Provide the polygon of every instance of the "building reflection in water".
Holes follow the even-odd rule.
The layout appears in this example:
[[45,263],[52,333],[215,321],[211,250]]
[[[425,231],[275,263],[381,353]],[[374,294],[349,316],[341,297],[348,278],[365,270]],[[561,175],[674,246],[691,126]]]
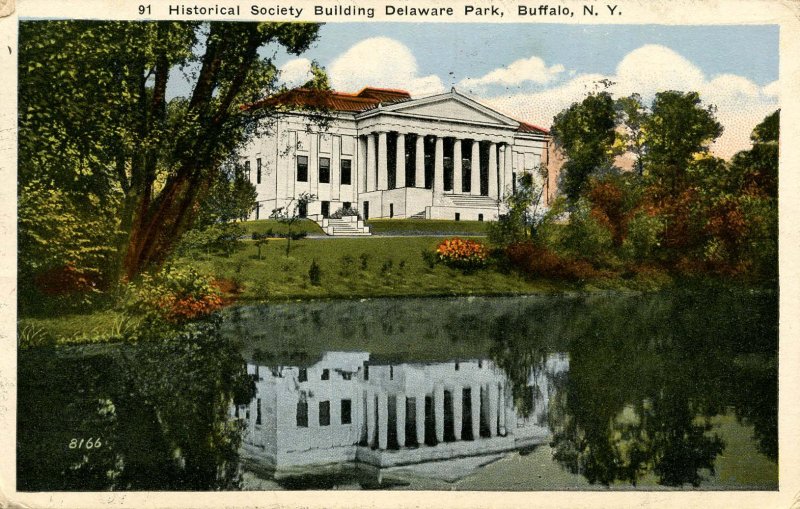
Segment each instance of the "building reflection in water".
[[442,362],[393,364],[371,360],[367,352],[328,352],[315,364],[305,367],[266,367],[249,363],[248,371],[256,380],[256,395],[249,405],[231,408],[232,416],[245,421],[242,454],[249,460],[279,471],[298,467],[347,462],[381,468],[421,464],[432,461],[500,453],[545,443],[551,438],[546,422],[548,400],[553,388],[554,375],[567,371],[569,363],[566,354],[551,354],[541,369],[534,370],[528,379],[526,393],[534,412],[526,416],[518,414],[514,406],[511,388],[504,372],[489,360],[465,360]]

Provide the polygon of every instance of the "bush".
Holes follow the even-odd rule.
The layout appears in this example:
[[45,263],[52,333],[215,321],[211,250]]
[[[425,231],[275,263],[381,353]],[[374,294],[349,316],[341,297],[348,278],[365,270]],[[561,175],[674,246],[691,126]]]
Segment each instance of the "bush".
[[367,270],[370,256],[366,253],[361,253],[359,256],[361,270]]
[[510,245],[505,252],[510,263],[527,277],[532,278],[539,277],[544,278],[561,279],[569,281],[582,281],[598,276],[597,272],[590,263],[584,260],[577,260],[564,258],[548,247],[530,242],[523,242]]
[[314,258],[309,268],[308,274],[310,283],[315,286],[319,286],[321,282],[321,269]]
[[489,252],[485,245],[476,241],[455,237],[450,239],[446,239],[437,246],[436,252],[439,261],[451,267],[458,268],[467,271],[474,270],[486,266],[489,256]]
[[137,312],[152,316],[158,316],[172,323],[180,323],[201,318],[209,315],[222,307],[223,301],[219,290],[215,285],[211,277],[201,274],[191,267],[179,267],[167,266],[155,275],[144,274],[139,281],[131,285],[132,294],[128,301],[128,306]]
[[346,254],[340,258],[340,262],[339,276],[350,276],[353,272],[353,268],[355,261],[352,255]]
[[589,203],[586,199],[580,198],[570,216],[569,223],[565,229],[562,239],[564,249],[572,258],[585,260],[594,264],[605,264],[613,257],[613,236],[611,231],[602,225],[593,214]]
[[630,219],[627,226],[628,230],[627,235],[623,243],[623,252],[627,258],[641,260],[649,259],[660,245],[661,239],[665,226],[663,219],[657,216],[652,216],[644,212],[639,212]]
[[437,261],[437,255],[435,252],[424,249],[421,252],[421,254],[423,261],[429,269],[433,269]]
[[344,217],[355,216],[359,218],[357,219],[362,219],[362,217],[358,211],[358,210],[352,207],[341,207],[329,216],[332,219],[340,219]]

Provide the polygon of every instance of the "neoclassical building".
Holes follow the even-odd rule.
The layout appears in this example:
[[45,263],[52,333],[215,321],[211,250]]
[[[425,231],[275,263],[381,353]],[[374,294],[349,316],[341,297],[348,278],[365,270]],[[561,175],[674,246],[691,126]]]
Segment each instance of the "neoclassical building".
[[[251,218],[267,218],[273,209],[287,206],[302,193],[310,193],[316,197],[302,213],[320,221],[342,207],[354,207],[366,218],[415,218],[465,220],[495,220],[502,211],[501,199],[514,189],[516,180],[523,172],[532,172],[548,158],[549,134],[547,130],[511,118],[485,106],[453,89],[447,93],[414,99],[405,91],[367,87],[355,94],[296,89],[267,98],[247,107],[282,106],[268,135],[254,139],[241,154],[244,165],[258,193],[258,205]],[[317,108],[317,114],[309,113],[309,108]]]

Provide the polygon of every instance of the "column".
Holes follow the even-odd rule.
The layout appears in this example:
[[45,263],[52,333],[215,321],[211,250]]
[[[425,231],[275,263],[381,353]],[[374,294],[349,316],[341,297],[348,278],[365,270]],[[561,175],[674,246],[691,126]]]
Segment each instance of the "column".
[[396,162],[395,166],[396,170],[395,185],[396,188],[401,188],[406,187],[406,183],[405,179],[406,175],[405,168],[405,133],[397,133],[396,152]]
[[376,415],[375,394],[370,391],[366,391],[367,405],[367,420],[366,418],[367,426],[367,445],[372,448],[375,444],[376,429],[375,431],[376,424],[375,415]]
[[[331,200],[339,201],[340,197],[340,186],[342,141],[340,136],[333,135],[331,138],[331,150],[330,173],[330,196]],[[334,212],[333,207],[330,212]]]
[[476,441],[480,436],[480,416],[481,410],[480,385],[473,385],[471,388],[471,421],[472,419],[471,427],[473,438]]
[[504,144],[499,147],[498,162],[499,195],[500,198],[507,196],[506,187],[508,183],[505,176],[505,149],[506,145]]
[[425,394],[422,393],[417,395],[415,399],[416,409],[416,436],[418,445],[421,446],[425,444]]
[[470,194],[475,195],[480,195],[480,161],[479,140],[472,140],[471,169],[471,190]]
[[424,135],[417,134],[416,143],[415,178],[415,187],[421,188],[425,188],[425,172],[424,165],[425,161],[424,154]]
[[396,431],[398,446],[401,448],[405,447],[405,443],[406,439],[405,435],[406,427],[406,398],[405,393],[400,393],[395,396],[396,400]]
[[457,386],[452,388],[453,423],[453,429],[456,441],[461,440],[463,411],[462,404],[463,398],[461,386]]
[[440,384],[435,384],[434,389],[434,411],[435,423],[436,439],[438,443],[444,442],[444,386]]
[[388,189],[388,165],[387,142],[387,132],[378,132],[378,156],[377,171],[378,169],[377,186],[377,190],[384,190]]
[[499,387],[498,402],[499,406],[498,415],[498,432],[501,436],[505,436],[507,434],[506,425],[506,408],[507,404],[506,397],[505,385],[502,383]]
[[497,436],[498,412],[498,386],[496,382],[493,382],[488,385],[489,412],[488,414],[489,432],[491,437]]
[[378,395],[378,447],[385,450],[388,446],[388,395],[385,391],[381,391]]
[[512,164],[513,156],[512,148],[511,144],[505,144],[505,155],[504,159],[505,167],[505,184],[509,193],[511,193],[514,188],[513,177],[513,168]]
[[437,136],[435,140],[434,169],[434,178],[433,191],[434,197],[441,195],[444,191],[444,170],[443,159],[444,155],[443,144],[443,138]]
[[319,139],[320,135],[317,133],[309,133],[310,145],[308,163],[308,177],[309,193],[319,196],[318,188],[319,176]]
[[497,156],[497,145],[494,143],[490,143],[489,146],[488,173],[488,196],[492,198],[498,198],[498,179]]
[[506,389],[507,394],[506,398],[507,402],[504,407],[505,417],[506,433],[514,433],[516,426],[516,412],[513,399],[513,394],[510,389],[510,388]]
[[358,151],[357,164],[357,174],[358,192],[361,193],[366,192],[367,188],[367,142],[365,136],[359,136],[357,139],[358,146],[357,147]]
[[463,192],[462,175],[462,148],[460,139],[455,139],[453,149],[453,190],[454,194],[460,194]]
[[376,150],[375,136],[369,133],[366,137],[367,141],[366,160],[366,191],[369,192],[376,190],[376,160],[375,156]]

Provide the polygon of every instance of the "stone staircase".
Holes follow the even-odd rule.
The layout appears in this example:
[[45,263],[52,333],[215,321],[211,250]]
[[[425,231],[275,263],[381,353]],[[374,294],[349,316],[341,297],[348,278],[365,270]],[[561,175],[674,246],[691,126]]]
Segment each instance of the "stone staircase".
[[417,213],[410,216],[409,215],[409,219],[426,219],[426,211],[424,210],[422,211]]
[[497,208],[497,200],[488,196],[460,194],[461,195],[445,195],[454,206],[470,208]]
[[326,234],[330,236],[371,236],[370,227],[365,225],[363,220],[359,220],[357,216],[346,216],[340,219],[326,218],[316,220]]

